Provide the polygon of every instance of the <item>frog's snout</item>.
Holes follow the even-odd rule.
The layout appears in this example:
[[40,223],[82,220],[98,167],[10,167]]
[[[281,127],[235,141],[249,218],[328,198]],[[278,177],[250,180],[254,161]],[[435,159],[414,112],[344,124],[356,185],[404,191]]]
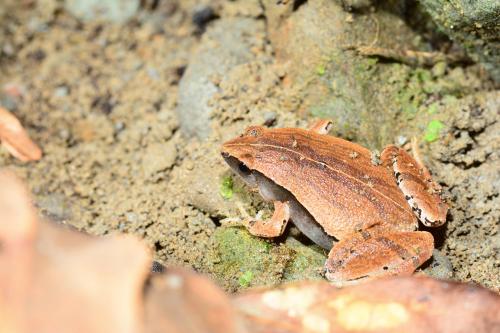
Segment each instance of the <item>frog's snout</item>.
[[246,164],[232,156],[229,153],[223,152],[221,154],[226,162],[236,174],[238,174],[245,182],[251,186],[255,187],[257,185],[256,183],[255,176],[254,176],[252,171]]

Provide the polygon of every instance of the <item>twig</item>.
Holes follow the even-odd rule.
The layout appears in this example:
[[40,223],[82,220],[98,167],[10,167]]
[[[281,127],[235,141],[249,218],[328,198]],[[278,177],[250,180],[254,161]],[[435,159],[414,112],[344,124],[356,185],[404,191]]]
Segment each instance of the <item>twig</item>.
[[363,56],[373,56],[396,61],[412,66],[432,66],[439,62],[453,63],[466,62],[470,62],[470,59],[465,54],[459,53],[453,53],[447,54],[440,52],[431,52],[407,50],[393,49],[371,46],[346,46],[345,49],[355,50],[359,54]]

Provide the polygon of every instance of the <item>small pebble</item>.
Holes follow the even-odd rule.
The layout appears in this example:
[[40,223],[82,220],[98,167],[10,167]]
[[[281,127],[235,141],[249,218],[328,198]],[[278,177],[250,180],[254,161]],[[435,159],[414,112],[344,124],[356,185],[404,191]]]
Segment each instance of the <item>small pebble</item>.
[[5,42],[2,48],[3,53],[8,56],[10,56],[14,55],[14,48],[11,43]]
[[408,142],[408,138],[405,136],[399,135],[401,136],[397,136],[396,141],[397,145],[402,146]]
[[136,213],[132,212],[127,212],[125,215],[126,220],[131,223],[136,223],[138,221],[138,217]]
[[69,92],[69,88],[65,86],[59,86],[61,87],[57,87],[54,91],[54,96],[57,97],[63,97],[67,96]]
[[118,133],[124,130],[125,128],[125,124],[123,122],[119,121],[114,124],[114,129],[116,133]]
[[277,116],[276,112],[272,112],[273,111],[269,112],[265,112],[263,116],[264,118],[264,125],[270,127],[268,126],[272,126],[276,122]]
[[63,140],[68,140],[70,137],[70,133],[68,129],[61,129],[59,132],[59,137]]
[[193,161],[189,160],[188,159],[185,163],[185,166],[187,170],[192,170],[194,169],[194,165]]
[[440,250],[434,249],[433,254],[428,265],[423,269],[423,272],[432,277],[440,279],[451,279],[453,276],[453,269],[452,265],[450,261]]

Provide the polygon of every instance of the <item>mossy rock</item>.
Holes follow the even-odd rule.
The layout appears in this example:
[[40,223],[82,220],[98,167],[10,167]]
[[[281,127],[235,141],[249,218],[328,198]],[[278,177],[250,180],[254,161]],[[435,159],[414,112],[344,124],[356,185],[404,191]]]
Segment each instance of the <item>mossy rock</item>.
[[482,0],[471,1],[459,0],[450,1],[448,0],[420,0],[421,4],[430,15],[439,28],[453,39],[463,45],[468,53],[474,60],[482,62],[485,67],[491,74],[494,80],[498,83],[500,82],[500,68],[498,65],[500,62],[500,28],[498,21],[500,14],[500,1]]
[[220,227],[214,233],[212,239],[214,243],[211,251],[208,256],[210,270],[226,290],[235,291],[249,287],[278,285],[283,282],[296,280],[321,279],[320,271],[326,258],[324,254],[312,247],[307,247],[296,240],[288,241],[279,245],[273,241],[253,236],[244,227]]

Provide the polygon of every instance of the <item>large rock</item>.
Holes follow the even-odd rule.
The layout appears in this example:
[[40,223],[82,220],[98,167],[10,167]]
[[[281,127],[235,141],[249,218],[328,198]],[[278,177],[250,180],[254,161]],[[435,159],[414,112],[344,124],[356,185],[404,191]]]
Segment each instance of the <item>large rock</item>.
[[409,28],[401,18],[394,14],[380,10],[370,14],[360,15],[346,12],[338,2],[327,0],[310,0],[297,7],[280,5],[274,1],[264,1],[268,22],[268,34],[276,53],[278,61],[286,66],[285,84],[295,87],[299,96],[304,100],[301,111],[317,117],[328,117],[333,119],[339,135],[353,139],[357,138],[359,133],[363,133],[361,141],[372,146],[380,146],[380,143],[392,140],[395,114],[400,110],[387,104],[391,97],[383,95],[384,89],[392,84],[384,76],[387,66],[377,64],[376,59],[358,56],[352,49],[357,46],[366,46],[371,45],[391,49],[416,49],[424,45],[416,44],[417,34]]
[[176,109],[183,133],[187,136],[195,136],[202,139],[207,138],[210,133],[210,117],[212,110],[207,103],[217,91],[217,87],[213,80],[217,75],[222,76],[235,66],[250,61],[254,57],[252,50],[255,38],[264,32],[264,22],[250,18],[235,17],[218,20],[209,28],[203,36],[200,47],[190,60],[189,64],[179,84],[178,105]]
[[450,36],[454,40],[463,45],[471,57],[477,61],[481,61],[497,83],[500,82],[500,68],[498,65],[500,62],[500,27],[498,23],[500,16],[500,2],[488,0],[458,0],[454,1],[436,0],[420,0],[423,6],[433,19],[440,29]]

